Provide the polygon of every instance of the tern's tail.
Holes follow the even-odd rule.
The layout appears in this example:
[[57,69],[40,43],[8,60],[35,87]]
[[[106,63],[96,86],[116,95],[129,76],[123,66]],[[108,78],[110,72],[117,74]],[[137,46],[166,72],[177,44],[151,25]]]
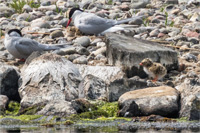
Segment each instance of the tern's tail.
[[56,45],[58,44],[51,45],[45,44],[45,50],[48,50],[46,51],[51,50],[55,50],[68,47],[73,44],[71,43],[73,42],[68,42],[70,43],[62,44]]
[[118,22],[114,25],[117,25],[129,22],[130,21],[134,20],[145,17],[143,16],[136,16],[134,17],[122,20],[116,21]]

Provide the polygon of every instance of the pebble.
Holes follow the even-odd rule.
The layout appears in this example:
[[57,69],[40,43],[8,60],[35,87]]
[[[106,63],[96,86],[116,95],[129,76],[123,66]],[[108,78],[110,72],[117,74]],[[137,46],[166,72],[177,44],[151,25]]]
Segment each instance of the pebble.
[[78,64],[87,64],[88,62],[87,58],[85,56],[81,56],[73,60],[73,63]]
[[64,37],[64,35],[62,31],[60,30],[57,30],[53,31],[50,35],[50,36],[52,39],[60,37]]
[[83,47],[88,47],[90,44],[90,38],[86,36],[81,36],[83,37],[80,37],[75,40],[74,39],[74,43],[78,43],[77,44],[82,46]]

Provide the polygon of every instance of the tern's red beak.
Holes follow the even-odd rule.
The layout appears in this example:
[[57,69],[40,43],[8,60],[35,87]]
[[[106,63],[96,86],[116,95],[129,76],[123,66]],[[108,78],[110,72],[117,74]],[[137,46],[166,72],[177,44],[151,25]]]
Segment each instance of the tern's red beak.
[[71,17],[68,21],[66,28],[68,27],[71,22],[72,18]]
[[138,65],[143,66],[143,64],[141,63]]

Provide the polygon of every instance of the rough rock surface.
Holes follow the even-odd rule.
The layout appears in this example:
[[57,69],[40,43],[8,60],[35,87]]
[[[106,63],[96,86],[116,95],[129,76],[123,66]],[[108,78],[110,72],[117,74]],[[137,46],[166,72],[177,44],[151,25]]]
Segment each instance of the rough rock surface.
[[200,77],[196,77],[198,78],[190,79],[185,79],[185,80],[181,85],[177,86],[177,89],[180,91],[181,95],[181,104],[180,110],[179,117],[186,117],[190,120],[200,120]]
[[139,66],[139,63],[145,58],[150,58],[154,61],[159,62],[165,66],[169,70],[177,69],[178,67],[178,62],[177,53],[171,49],[167,48],[155,43],[147,41],[129,37],[124,36],[113,33],[108,33],[107,35],[106,33],[107,51],[108,64],[113,65],[121,66],[125,67],[127,72],[126,72],[128,77],[131,77],[137,75],[141,77],[145,77],[145,73],[143,71],[142,67]]
[[4,95],[0,95],[0,114],[4,113],[2,112],[5,111],[7,105],[8,103],[8,99],[9,101],[8,97]]
[[107,100],[111,102],[116,101],[118,101],[119,97],[123,94],[127,92],[132,91],[138,89],[142,89],[147,87],[147,82],[142,79],[141,79],[138,77],[134,77],[129,79],[123,78],[125,79],[119,79],[115,80],[108,85],[108,93]]
[[18,91],[18,80],[20,77],[18,70],[16,67],[14,67],[1,63],[0,64],[0,94],[5,95],[10,99],[8,100],[14,100],[19,102],[20,101],[20,97]]
[[78,70],[74,64],[62,57],[54,54],[47,53],[47,54],[42,55],[32,60],[27,66],[25,65],[22,69],[22,74],[21,72],[22,78],[22,83],[19,89],[19,92],[22,99],[21,102],[21,107],[34,106],[32,105],[37,104],[43,102],[48,102],[58,100],[64,100],[69,101],[73,99],[78,98],[78,85],[81,79],[81,76]]
[[119,112],[120,117],[121,116],[126,116],[130,117],[135,116],[142,116],[154,114],[157,115],[173,117],[177,117],[178,113],[178,112],[179,92],[175,89],[167,86],[161,86],[157,87],[153,87],[137,90],[131,91],[124,94],[118,99],[120,111]]
[[99,99],[105,99],[107,95],[107,86],[105,82],[101,79],[92,75],[86,75],[83,79],[79,85],[79,90],[80,90],[79,94],[79,98],[85,98],[90,100]]
[[71,102],[66,101],[62,100],[55,100],[57,101],[52,101],[47,104],[41,111],[37,112],[38,115],[48,115],[46,116],[52,115],[61,116],[65,116],[73,114],[76,114],[76,112],[73,107],[72,108]]
[[121,69],[120,67],[112,66],[93,66],[83,65],[79,65],[78,67],[80,72],[82,76],[82,77],[86,77],[85,76],[90,74],[95,76],[103,80],[107,83],[108,83],[117,79],[120,79],[124,77],[124,73]]

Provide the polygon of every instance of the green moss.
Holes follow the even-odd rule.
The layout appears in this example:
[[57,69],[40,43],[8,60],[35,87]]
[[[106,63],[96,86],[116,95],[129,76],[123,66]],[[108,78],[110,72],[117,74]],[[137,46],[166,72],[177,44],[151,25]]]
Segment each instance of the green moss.
[[17,115],[19,111],[20,107],[20,104],[19,103],[14,101],[10,101],[8,107],[8,109],[6,111],[6,115]]
[[33,115],[37,113],[39,111],[45,106],[43,105],[36,105],[29,107],[19,111],[20,116],[21,114],[28,115]]
[[188,118],[186,117],[182,117],[178,119],[176,119],[178,123],[179,122],[187,122],[188,120]]
[[42,115],[22,115],[18,116],[6,116],[1,118],[10,118],[17,119],[23,121],[28,121],[36,119],[42,117]]

